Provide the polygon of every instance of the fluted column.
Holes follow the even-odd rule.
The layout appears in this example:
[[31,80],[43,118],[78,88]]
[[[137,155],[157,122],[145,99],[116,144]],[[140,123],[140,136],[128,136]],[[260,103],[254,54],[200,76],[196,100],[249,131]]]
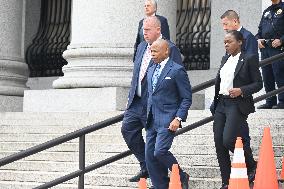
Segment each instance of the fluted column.
[[[67,65],[63,67],[64,76],[53,82],[53,88],[81,88],[104,87],[126,87],[130,85],[133,65],[132,60],[134,44],[139,20],[143,17],[143,0],[103,0],[72,0],[72,21],[71,34],[72,32],[71,42],[67,49],[62,56],[68,61]],[[176,0],[160,0],[158,7],[159,13],[169,18],[171,32],[171,36],[175,36]]]
[[6,106],[9,106],[11,98],[8,96],[23,96],[25,88],[27,90],[26,84],[28,76],[28,69],[27,65],[24,61],[23,38],[24,40],[23,33],[24,33],[23,28],[24,18],[23,14],[24,8],[24,1],[12,0],[0,0],[0,59],[0,99],[2,106],[0,109],[1,112],[4,106],[5,111],[13,111],[13,107],[11,110]]

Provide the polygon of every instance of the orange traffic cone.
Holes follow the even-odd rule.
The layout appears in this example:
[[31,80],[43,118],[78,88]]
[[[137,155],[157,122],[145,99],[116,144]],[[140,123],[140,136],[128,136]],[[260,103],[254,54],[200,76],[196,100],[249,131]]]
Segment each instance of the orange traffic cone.
[[139,185],[139,189],[147,189],[147,187],[146,178],[140,178],[140,180],[138,184]]
[[284,156],[282,159],[282,168],[279,181],[282,182],[284,182]]
[[278,186],[276,168],[274,158],[274,154],[272,146],[272,139],[270,133],[270,129],[269,127],[265,127],[259,154],[259,158],[257,166],[255,179],[254,184],[254,189],[278,189]]
[[179,170],[178,164],[175,164],[172,166],[172,170],[170,178],[169,189],[182,189],[181,184]]
[[244,153],[242,139],[241,137],[237,137],[236,144],[235,142],[235,147],[233,159],[231,171],[229,183],[229,189],[249,189],[249,183],[247,173],[247,169],[246,167]]

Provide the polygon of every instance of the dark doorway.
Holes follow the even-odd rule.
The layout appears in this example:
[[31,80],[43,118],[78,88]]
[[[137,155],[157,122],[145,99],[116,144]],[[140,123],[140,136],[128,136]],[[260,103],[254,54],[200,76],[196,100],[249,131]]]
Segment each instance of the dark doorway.
[[29,67],[30,73],[30,77],[40,77],[63,76],[62,67],[67,64],[66,60],[62,56],[63,51],[66,50],[67,46],[70,42],[70,34],[71,12],[71,0],[41,0],[41,6],[40,21],[39,26],[37,32],[32,41],[32,44],[27,48],[26,53],[26,61]]
[[210,31],[211,27],[210,23],[211,11],[211,0],[177,0],[177,26],[176,41],[179,48],[184,57],[184,63],[187,70],[206,70],[210,68]]

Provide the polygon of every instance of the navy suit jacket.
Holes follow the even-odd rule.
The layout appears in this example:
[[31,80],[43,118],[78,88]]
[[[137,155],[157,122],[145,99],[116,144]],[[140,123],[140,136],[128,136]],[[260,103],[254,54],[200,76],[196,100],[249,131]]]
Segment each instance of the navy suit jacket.
[[184,67],[180,65],[169,59],[162,71],[157,83],[155,90],[153,92],[152,85],[152,77],[157,64],[154,64],[149,68],[147,76],[148,86],[148,91],[147,116],[147,128],[149,125],[150,121],[153,117],[154,123],[160,127],[168,127],[173,119],[176,117],[180,117],[184,121],[186,120],[188,113],[190,107],[192,102],[192,96],[191,87],[187,73]]
[[[263,87],[261,74],[259,68],[259,60],[258,56],[250,54],[241,53],[241,54],[234,73],[233,86],[235,88],[241,88],[243,94],[242,97],[235,98],[237,103],[238,101],[238,105],[241,112],[245,115],[247,115],[254,112],[255,110],[252,93],[253,94],[261,90],[262,86]],[[222,68],[228,59],[230,55],[227,55],[223,57],[215,82],[215,94],[213,103],[213,107],[211,107],[211,112],[214,114],[217,104],[219,101],[220,81],[221,83],[220,72],[221,68]]]
[[[148,43],[146,41],[142,41],[144,42],[141,42],[137,49],[137,51],[134,63],[133,74],[130,89],[128,97],[127,110],[131,105],[135,96],[136,91],[138,82],[140,69],[144,53],[147,47]],[[168,41],[170,50],[170,58],[176,62],[181,65],[183,65],[181,55],[179,50],[172,42]],[[147,72],[143,80],[142,81],[142,88],[141,93],[142,91],[141,98],[144,103],[146,107],[147,103],[147,78]],[[150,65],[149,63],[148,69],[153,64],[151,59]]]
[[[166,18],[162,16],[158,15],[154,15],[160,20],[161,24],[161,33],[164,39],[166,39],[170,40],[170,34],[168,22]],[[136,54],[138,46],[143,40],[144,42],[144,38],[141,39],[140,35],[139,34],[140,31],[143,25],[143,20],[145,19],[141,19],[139,22],[137,35],[135,44],[134,45],[134,52],[133,61],[134,61]]]
[[243,27],[242,27],[240,31],[240,34],[241,32],[244,38],[244,44],[242,46],[242,51],[246,53],[247,54],[254,54],[258,56],[258,43],[255,37],[251,32],[247,30]]

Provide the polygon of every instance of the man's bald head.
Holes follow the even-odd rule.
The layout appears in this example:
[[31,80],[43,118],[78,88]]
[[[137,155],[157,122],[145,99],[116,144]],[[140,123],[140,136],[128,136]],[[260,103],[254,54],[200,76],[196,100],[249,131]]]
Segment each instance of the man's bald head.
[[151,46],[151,52],[152,58],[155,63],[159,63],[163,61],[164,60],[169,57],[170,50],[169,49],[169,45],[167,41],[163,39],[157,39]]
[[155,16],[151,16],[146,18],[145,18],[143,22],[143,28],[144,38],[147,43],[151,44],[161,36],[161,23],[159,19]]

